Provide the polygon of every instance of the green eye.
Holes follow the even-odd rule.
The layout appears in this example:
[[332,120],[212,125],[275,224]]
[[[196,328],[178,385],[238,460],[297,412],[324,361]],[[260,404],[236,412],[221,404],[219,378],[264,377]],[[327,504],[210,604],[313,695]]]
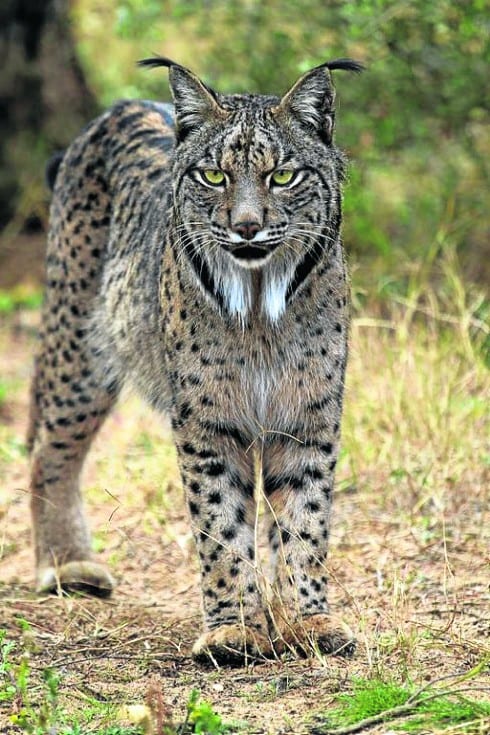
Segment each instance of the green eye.
[[202,174],[205,180],[209,183],[216,186],[223,184],[225,180],[225,176],[221,170],[215,169],[207,169],[202,171]]
[[272,182],[279,186],[284,186],[290,183],[293,179],[295,175],[293,171],[285,169],[277,169],[272,175]]

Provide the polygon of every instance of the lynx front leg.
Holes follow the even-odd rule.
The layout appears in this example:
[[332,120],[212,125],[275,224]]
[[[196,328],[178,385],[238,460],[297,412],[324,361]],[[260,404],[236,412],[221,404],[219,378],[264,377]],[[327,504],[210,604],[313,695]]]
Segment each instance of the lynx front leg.
[[[214,660],[220,663],[241,664],[248,657],[266,655],[271,652],[255,564],[255,540],[254,535],[255,515],[253,469],[253,458],[234,442],[215,435],[200,436],[187,426],[177,437],[180,464],[200,562],[205,631],[195,644],[193,652],[198,661]],[[188,439],[197,435],[199,439]]]
[[325,653],[352,654],[354,647],[351,632],[343,626],[334,624],[328,611],[326,563],[329,533],[329,524],[335,465],[335,444],[320,439],[303,443],[285,439],[264,450],[264,491],[272,516],[269,538],[276,565],[274,621],[279,637],[276,648],[293,647],[307,654],[316,646]]

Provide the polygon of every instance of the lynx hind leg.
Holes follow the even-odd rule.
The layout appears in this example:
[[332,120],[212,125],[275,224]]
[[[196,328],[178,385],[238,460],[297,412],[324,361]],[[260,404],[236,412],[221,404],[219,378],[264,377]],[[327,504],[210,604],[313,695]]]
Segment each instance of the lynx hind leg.
[[[100,385],[88,337],[89,322],[102,271],[101,255],[107,242],[110,202],[102,168],[103,162],[84,137],[70,148],[58,173],[51,211],[51,227],[48,241],[46,294],[41,329],[41,342],[32,385],[30,421],[28,440],[31,451],[31,508],[36,561],[37,589],[44,590],[80,588],[99,595],[109,595],[115,583],[106,569],[92,558],[90,536],[84,514],[79,485],[79,475],[91,441],[116,398],[118,387],[114,384]],[[82,187],[79,182],[90,164],[91,174]]]

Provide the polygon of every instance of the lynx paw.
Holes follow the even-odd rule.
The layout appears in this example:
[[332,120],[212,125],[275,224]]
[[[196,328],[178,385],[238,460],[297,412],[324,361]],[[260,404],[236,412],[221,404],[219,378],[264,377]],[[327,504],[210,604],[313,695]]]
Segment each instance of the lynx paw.
[[327,614],[319,613],[289,623],[283,619],[279,622],[279,640],[274,642],[275,649],[279,652],[292,649],[305,656],[310,656],[317,650],[325,654],[342,656],[348,658],[352,657],[355,651],[356,643],[353,633],[345,623]]
[[59,589],[69,592],[77,591],[104,598],[110,596],[115,586],[115,581],[103,565],[90,561],[71,561],[56,567],[51,566],[40,569],[37,576],[37,592],[55,592]]
[[214,663],[231,666],[240,666],[252,660],[267,658],[273,654],[271,641],[263,634],[249,627],[239,624],[226,624],[204,634],[196,641],[192,652],[195,659],[201,663]]

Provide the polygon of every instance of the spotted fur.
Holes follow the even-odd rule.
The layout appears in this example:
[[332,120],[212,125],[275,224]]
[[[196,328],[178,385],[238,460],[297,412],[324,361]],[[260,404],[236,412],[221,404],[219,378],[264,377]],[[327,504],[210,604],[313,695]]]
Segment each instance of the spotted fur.
[[[252,653],[270,655],[274,640],[291,643],[311,634],[327,652],[338,644],[339,631],[330,634],[325,568],[335,467],[338,454],[348,330],[348,290],[340,232],[344,158],[332,142],[334,92],[329,69],[360,67],[345,59],[307,72],[283,98],[249,95],[222,96],[205,86],[192,72],[165,59],[145,63],[168,66],[175,106],[141,101],[121,102],[89,125],[49,171],[54,188],[47,256],[47,286],[40,347],[32,389],[30,444],[32,452],[32,505],[38,589],[78,587],[109,595],[114,583],[107,570],[93,558],[77,479],[90,443],[125,383],[132,383],[154,408],[170,415],[201,568],[205,629],[193,653],[232,662]],[[260,473],[270,524],[269,541],[275,564],[272,586],[276,601],[266,609],[257,570],[255,540],[257,465],[254,454],[260,455]],[[219,186],[206,180],[206,171],[223,172],[224,180]],[[285,170],[293,173],[290,183],[275,184],[274,175]]]

